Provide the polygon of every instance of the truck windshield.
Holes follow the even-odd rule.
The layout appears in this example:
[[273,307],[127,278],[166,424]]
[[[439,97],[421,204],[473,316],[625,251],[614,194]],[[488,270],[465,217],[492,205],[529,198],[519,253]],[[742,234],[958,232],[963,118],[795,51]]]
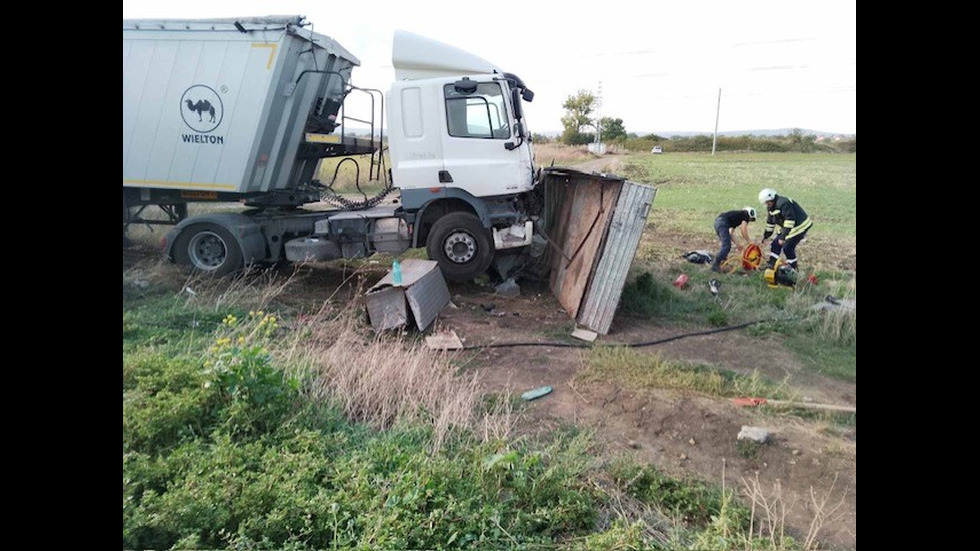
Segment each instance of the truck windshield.
[[464,94],[456,90],[452,83],[444,86],[449,135],[456,137],[492,139],[506,139],[512,136],[503,91],[497,82],[479,83],[476,90],[473,94]]

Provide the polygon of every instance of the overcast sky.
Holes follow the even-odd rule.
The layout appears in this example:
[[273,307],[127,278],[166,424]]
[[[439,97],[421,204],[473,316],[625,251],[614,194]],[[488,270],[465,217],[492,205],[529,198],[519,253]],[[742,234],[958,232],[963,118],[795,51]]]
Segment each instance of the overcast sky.
[[582,89],[601,94],[600,115],[622,119],[628,133],[683,131],[712,133],[721,96],[718,131],[794,128],[856,135],[856,0],[823,0],[819,2],[744,0],[549,1],[373,0],[359,2],[328,0],[123,0],[123,19],[305,15],[315,31],[335,39],[362,61],[351,79],[356,86],[387,90],[395,74],[391,66],[391,46],[394,29],[408,30],[465,49],[520,77],[535,93],[534,101],[525,108],[531,132],[561,131],[564,101]]

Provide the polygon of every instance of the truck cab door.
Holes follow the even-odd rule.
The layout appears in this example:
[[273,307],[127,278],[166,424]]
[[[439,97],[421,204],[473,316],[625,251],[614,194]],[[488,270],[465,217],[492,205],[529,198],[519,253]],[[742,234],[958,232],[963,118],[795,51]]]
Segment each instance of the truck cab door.
[[514,119],[506,84],[497,80],[475,81],[465,78],[442,85],[445,117],[445,129],[442,142],[443,160],[442,185],[459,188],[477,197],[498,196],[527,191],[532,186],[530,152],[527,142],[517,132],[520,126]]

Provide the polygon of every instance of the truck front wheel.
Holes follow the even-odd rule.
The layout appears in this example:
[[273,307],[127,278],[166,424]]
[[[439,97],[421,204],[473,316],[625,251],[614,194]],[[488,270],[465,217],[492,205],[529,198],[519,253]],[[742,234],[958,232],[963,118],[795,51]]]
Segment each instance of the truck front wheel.
[[467,212],[453,212],[442,217],[434,223],[429,233],[426,245],[429,259],[437,261],[442,272],[449,280],[462,281],[473,278],[485,272],[493,259],[493,248],[490,235],[476,216]]
[[176,263],[192,267],[193,269],[221,276],[243,269],[243,257],[240,247],[228,230],[216,224],[210,223],[201,223],[189,226],[182,231],[174,243],[173,254]]

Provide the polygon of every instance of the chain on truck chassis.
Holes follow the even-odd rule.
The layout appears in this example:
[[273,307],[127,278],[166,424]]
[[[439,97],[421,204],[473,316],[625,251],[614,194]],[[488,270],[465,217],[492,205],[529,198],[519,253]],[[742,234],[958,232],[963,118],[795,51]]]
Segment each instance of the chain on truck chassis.
[[[360,186],[360,172],[359,165],[353,158],[345,158],[340,161],[335,168],[334,174],[329,185],[325,186],[318,180],[313,180],[312,183],[315,187],[322,188],[320,199],[335,206],[349,210],[364,210],[376,206],[382,202],[394,189],[389,179],[385,176],[385,188],[373,197],[368,198]],[[354,201],[343,197],[332,188],[336,182],[339,172],[340,167],[347,161],[353,162],[355,169],[355,185],[359,193],[364,197],[364,201]]]

